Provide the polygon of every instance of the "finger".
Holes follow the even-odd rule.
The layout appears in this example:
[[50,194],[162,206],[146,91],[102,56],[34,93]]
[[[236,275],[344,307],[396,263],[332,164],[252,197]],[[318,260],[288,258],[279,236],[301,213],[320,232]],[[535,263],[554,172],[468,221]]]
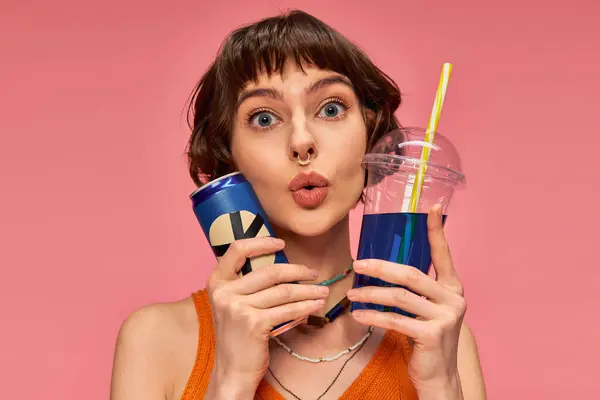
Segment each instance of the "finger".
[[282,305],[264,310],[265,315],[271,326],[276,326],[285,322],[307,317],[309,315],[322,308],[325,303],[325,299],[320,299],[316,300],[308,300],[292,303]]
[[273,253],[282,249],[285,245],[283,240],[271,237],[257,237],[259,238],[240,239],[233,242],[218,263],[215,273],[217,278],[223,280],[233,280],[238,278],[238,274],[242,268],[247,258],[255,257],[261,255]]
[[256,308],[265,309],[274,307],[289,303],[293,303],[306,300],[317,300],[322,298],[326,298],[329,292],[329,288],[324,286],[297,284],[280,284],[248,296],[247,299],[248,304]]
[[282,283],[287,283],[301,281],[314,281],[318,275],[318,271],[312,270],[305,266],[294,264],[272,264],[260,268],[231,283],[231,289],[236,293],[245,295],[255,293]]
[[390,283],[406,287],[420,295],[425,296],[435,302],[442,302],[447,298],[444,287],[418,269],[414,267],[376,259],[359,260],[354,262],[354,270],[358,273],[377,278]]
[[425,319],[433,319],[441,315],[441,311],[438,306],[425,298],[417,295],[404,288],[368,286],[350,290],[347,294],[349,300],[357,302],[370,303],[400,308],[405,311]]
[[418,338],[425,330],[427,322],[412,318],[393,312],[381,312],[373,310],[356,310],[352,312],[352,314],[356,321],[367,326],[373,326],[388,330],[393,330],[412,338]]
[[428,216],[428,238],[430,243],[431,249],[432,262],[437,276],[437,280],[445,286],[454,290],[462,292],[462,287],[453,263],[449,246],[444,233],[442,215],[442,207],[438,204],[432,208]]

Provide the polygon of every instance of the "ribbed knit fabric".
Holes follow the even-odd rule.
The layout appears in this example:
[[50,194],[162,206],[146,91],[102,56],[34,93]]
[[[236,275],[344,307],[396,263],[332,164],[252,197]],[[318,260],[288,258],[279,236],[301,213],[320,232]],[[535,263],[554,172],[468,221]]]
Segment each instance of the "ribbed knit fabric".
[[[417,394],[407,374],[407,363],[410,353],[410,348],[406,336],[388,330],[371,360],[362,372],[339,399],[344,400],[385,400],[389,399],[418,400]],[[200,291],[192,295],[200,323],[198,346],[196,359],[181,400],[198,400],[203,399],[207,389],[214,358],[215,337],[213,328],[211,310],[206,291]],[[255,395],[256,400],[285,400],[267,380],[263,379],[259,386]]]

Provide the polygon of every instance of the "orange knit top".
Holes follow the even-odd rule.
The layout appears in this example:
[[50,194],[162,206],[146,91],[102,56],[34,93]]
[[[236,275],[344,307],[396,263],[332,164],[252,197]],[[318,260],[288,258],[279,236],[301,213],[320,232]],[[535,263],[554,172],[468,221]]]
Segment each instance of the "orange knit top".
[[[414,388],[408,376],[407,363],[410,353],[409,343],[406,337],[393,331],[387,331],[375,354],[358,377],[342,395],[341,400],[377,400],[388,399],[417,400],[418,398]],[[198,400],[203,399],[208,386],[214,358],[215,338],[210,305],[206,291],[200,291],[192,295],[199,320],[199,335],[196,359],[186,386],[182,396],[182,400]],[[267,380],[263,379],[259,385],[254,399],[263,400],[285,400],[270,384]]]

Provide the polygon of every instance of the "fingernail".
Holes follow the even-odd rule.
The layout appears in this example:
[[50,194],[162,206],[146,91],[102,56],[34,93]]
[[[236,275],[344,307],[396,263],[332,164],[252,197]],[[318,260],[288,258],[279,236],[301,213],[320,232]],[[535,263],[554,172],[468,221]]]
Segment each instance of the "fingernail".
[[315,269],[311,269],[310,272],[313,278],[317,278],[319,274],[319,271]]
[[356,310],[352,312],[352,316],[358,318],[365,315],[366,314],[364,310]]
[[276,245],[283,245],[286,243],[281,239],[273,237],[272,239]]
[[325,286],[318,286],[318,289],[320,293],[324,294],[328,294],[329,292],[329,288]]
[[347,294],[348,297],[356,297],[357,293],[358,295],[358,290],[354,289],[352,289],[348,291]]
[[321,307],[325,304],[325,300],[323,299],[318,299],[320,300],[315,300],[315,305]]
[[359,271],[362,270],[366,269],[367,265],[368,264],[366,260],[358,260],[354,262],[354,269]]

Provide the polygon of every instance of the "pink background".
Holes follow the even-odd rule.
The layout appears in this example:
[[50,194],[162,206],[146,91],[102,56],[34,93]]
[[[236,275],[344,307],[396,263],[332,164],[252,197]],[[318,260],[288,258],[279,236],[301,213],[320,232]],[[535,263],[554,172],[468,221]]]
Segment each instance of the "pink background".
[[[150,302],[176,300],[201,287],[214,262],[186,198],[194,186],[187,175],[183,154],[188,132],[180,117],[187,96],[227,33],[236,26],[290,7],[300,7],[329,22],[363,47],[402,87],[405,102],[398,115],[405,125],[425,125],[443,62],[452,62],[454,67],[440,128],[459,148],[469,180],[467,189],[457,196],[447,228],[457,265],[466,286],[470,308],[467,319],[478,338],[490,399],[593,399],[600,390],[597,368],[599,341],[600,275],[597,258],[599,222],[597,149],[600,144],[598,122],[600,8],[593,0],[584,1],[376,1],[363,2],[309,1],[172,1],[52,1],[3,0],[0,4],[0,268],[0,385],[3,399],[107,399],[114,342],[120,323],[133,309]],[[358,218],[353,218],[354,241],[358,233]]]

